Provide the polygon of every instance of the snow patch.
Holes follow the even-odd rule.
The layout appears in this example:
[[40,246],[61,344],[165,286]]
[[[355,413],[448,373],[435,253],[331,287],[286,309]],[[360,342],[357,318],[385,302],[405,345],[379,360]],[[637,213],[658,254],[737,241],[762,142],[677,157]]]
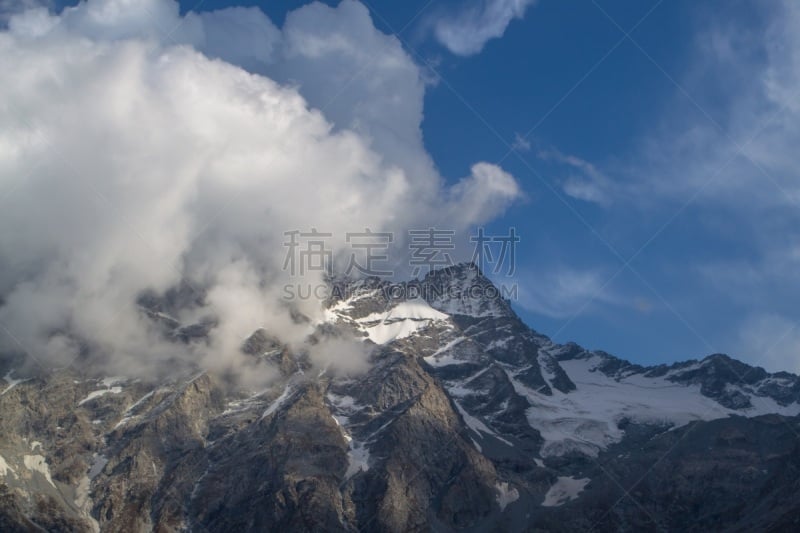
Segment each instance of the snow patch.
[[456,358],[451,355],[437,356],[433,356],[424,357],[424,359],[427,363],[433,367],[441,367],[469,363],[469,361],[462,360]]
[[[348,444],[348,467],[345,474],[345,480],[349,479],[358,473],[362,471],[366,472],[369,468],[369,460],[370,454],[367,443],[372,436],[365,441],[356,440],[350,432],[347,427],[350,421],[350,417],[365,408],[365,406],[358,404],[353,397],[345,395],[339,395],[329,391],[326,396],[331,406],[331,415],[340,429],[344,439]],[[376,433],[381,431],[381,427]]]
[[7,476],[9,472],[16,478],[16,473],[14,469],[7,463],[4,457],[0,455],[0,476],[5,477]]
[[50,474],[49,467],[44,456],[38,455],[24,455],[23,462],[26,468],[31,471],[36,471],[43,475],[50,484],[55,487]]
[[541,505],[545,507],[555,507],[560,506],[567,502],[578,498],[580,494],[584,489],[586,485],[590,482],[590,478],[575,479],[571,477],[558,477],[557,481],[550,488],[546,494],[543,502]]
[[154,390],[149,392],[143,396],[138,400],[131,405],[125,412],[124,416],[128,416],[148,399],[153,396],[156,391]]
[[5,381],[10,384],[0,393],[0,396],[4,395],[20,383],[27,381],[27,379],[15,379],[12,377],[14,370],[12,369],[7,372],[3,379]]
[[424,360],[430,365],[434,367],[440,367],[459,364],[463,364],[469,362],[458,359],[449,353],[453,348],[468,338],[464,336],[460,336],[450,341],[430,355],[425,357]]
[[356,441],[351,439],[349,446],[348,457],[349,463],[348,468],[345,474],[345,479],[349,479],[362,470],[365,472],[369,470],[369,451],[365,443]]
[[117,422],[117,423],[112,430],[112,431],[116,430],[125,425],[134,418],[132,417],[127,416],[129,417],[124,417]]
[[765,414],[778,414],[791,417],[800,414],[800,407],[797,403],[784,406],[781,405],[771,398],[766,396],[758,396],[753,394],[749,394],[737,387],[739,391],[748,396],[752,407],[739,410],[738,414],[743,414],[749,417],[759,416]]
[[334,421],[340,429],[345,440],[349,444],[352,440],[352,438],[346,430],[344,424],[348,421],[347,417],[339,416],[332,414],[331,416]]
[[501,437],[487,426],[479,419],[471,415],[455,400],[453,401],[465,422],[470,429],[480,436],[481,433],[492,436],[510,446],[514,445],[507,440]]
[[352,415],[365,407],[358,404],[352,396],[340,395],[330,392],[328,392],[326,396],[332,407],[331,414],[334,420],[342,429],[343,434],[346,440],[350,442],[351,438],[346,429]]
[[90,392],[87,396],[78,403],[79,406],[83,405],[88,402],[102,396],[109,394],[118,394],[122,392],[122,388],[118,386],[113,386],[106,389],[98,390]]
[[464,336],[460,336],[450,341],[446,344],[434,352],[430,357],[436,357],[436,356],[449,351],[454,347],[462,342],[468,338]]
[[104,387],[108,389],[116,385],[123,384],[127,379],[126,377],[118,376],[110,377],[103,378],[100,382]]
[[743,413],[725,408],[712,399],[701,394],[699,385],[689,386],[656,378],[634,375],[615,380],[594,369],[602,360],[598,357],[559,362],[578,389],[566,394],[553,388],[551,396],[540,394],[521,383],[511,372],[507,373],[517,393],[527,398],[531,406],[526,413],[530,425],[540,433],[545,441],[541,451],[542,457],[562,455],[573,450],[593,457],[610,444],[621,441],[625,432],[617,426],[624,418],[634,422],[679,427],[696,420],[710,420]]
[[510,336],[499,339],[496,339],[485,345],[484,349],[487,351],[498,349],[506,349],[511,340],[513,340],[513,336]]
[[519,494],[518,490],[514,488],[510,488],[508,482],[498,482],[495,486],[497,493],[496,500],[502,512],[509,504],[519,500]]
[[543,378],[550,388],[556,388],[553,384],[556,378],[554,371],[552,369],[553,361],[552,356],[541,350],[537,356],[537,360],[540,371]]
[[155,394],[156,390],[154,390],[149,392],[143,396],[131,405],[123,414],[121,419],[117,423],[111,431],[118,429],[126,424],[135,418],[139,416],[139,414],[135,413],[136,410]]
[[348,467],[345,474],[345,480],[349,479],[361,471],[367,471],[369,468],[369,457],[370,455],[367,443],[355,440],[347,428],[351,416],[365,407],[358,404],[353,397],[345,395],[339,395],[329,391],[326,396],[331,405],[331,416],[339,428],[345,440],[348,444]]
[[339,395],[329,391],[326,396],[331,405],[335,407],[337,411],[341,410],[350,413],[363,408],[363,406],[359,405],[353,397],[345,395]]
[[384,313],[373,313],[356,321],[371,340],[377,344],[386,344],[392,341],[408,337],[436,321],[443,321],[449,319],[447,315],[434,309],[422,299],[415,299],[401,302]]
[[282,393],[276,400],[272,402],[269,406],[264,412],[260,418],[263,419],[271,415],[276,411],[283,405],[290,395],[292,390],[290,385],[286,385]]
[[404,301],[391,308],[384,318],[384,320],[389,319],[432,320],[444,320],[449,319],[449,316],[433,308],[424,300],[420,298]]

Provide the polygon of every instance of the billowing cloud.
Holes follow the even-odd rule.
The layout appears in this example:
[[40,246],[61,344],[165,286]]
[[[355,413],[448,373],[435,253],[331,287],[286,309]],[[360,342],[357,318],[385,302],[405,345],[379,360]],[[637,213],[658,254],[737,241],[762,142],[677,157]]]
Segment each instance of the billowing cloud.
[[478,163],[472,166],[470,175],[464,178],[450,189],[450,200],[448,204],[449,212],[445,219],[454,222],[458,227],[462,227],[475,220],[489,220],[495,212],[501,211],[512,201],[520,197],[521,191],[515,179],[508,173],[493,164],[485,163]]
[[[177,3],[168,0],[88,0],[55,16],[40,8],[10,18],[8,31],[0,32],[0,69],[15,73],[0,88],[0,314],[3,350],[24,350],[40,362],[67,364],[81,356],[128,373],[142,373],[183,358],[237,373],[247,364],[237,347],[259,326],[293,344],[308,335],[308,324],[294,322],[282,301],[280,287],[287,281],[285,231],[315,229],[332,233],[328,244],[335,250],[345,250],[345,232],[368,228],[402,234],[409,228],[436,224],[460,231],[494,217],[521,194],[513,178],[496,166],[481,162],[457,185],[448,189],[423,147],[420,126],[425,83],[397,40],[375,29],[364,6],[347,0],[336,9],[314,3],[290,14],[279,30],[259,10],[237,8],[180,17]],[[174,294],[176,286],[197,294],[169,310],[181,323],[210,323],[209,341],[188,346],[167,341],[137,304],[142,294]],[[294,302],[312,320],[320,314],[319,301]]]
[[536,0],[471,0],[460,12],[440,18],[435,24],[435,34],[438,40],[454,54],[465,56],[478,54],[489,40],[501,37],[512,20],[522,18],[529,7],[534,4]]

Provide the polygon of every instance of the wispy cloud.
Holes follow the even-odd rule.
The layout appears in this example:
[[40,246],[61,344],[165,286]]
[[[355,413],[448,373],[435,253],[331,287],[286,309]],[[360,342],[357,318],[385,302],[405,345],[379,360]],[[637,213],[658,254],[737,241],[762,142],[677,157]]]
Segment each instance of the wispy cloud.
[[[688,65],[682,70],[662,71],[662,81],[675,92],[618,164],[612,181],[585,161],[560,155],[553,157],[579,171],[579,178],[567,179],[561,184],[567,194],[614,208],[614,214],[627,222],[646,212],[649,219],[664,220],[636,240],[648,243],[647,253],[660,246],[674,274],[678,274],[672,265],[685,261],[684,293],[670,296],[714,312],[724,324],[718,347],[757,364],[767,351],[770,341],[777,341],[800,316],[793,310],[798,293],[798,256],[800,192],[797,170],[800,166],[800,107],[798,97],[800,93],[800,5],[789,0],[765,4],[758,18],[746,17],[740,9],[725,10],[700,23]],[[767,356],[766,367],[798,370],[798,335],[789,333]],[[661,236],[670,233],[671,243]],[[634,234],[636,224],[628,224]],[[749,316],[742,324],[741,315]]]
[[800,373],[800,322],[793,321],[784,316],[773,313],[752,315],[742,325],[738,339],[741,345],[740,352],[735,355],[764,368],[771,371],[787,371]]
[[557,163],[567,168],[567,175],[560,180],[563,191],[568,195],[577,199],[606,206],[612,202],[612,196],[615,186],[607,176],[591,163],[573,155],[564,154],[554,149],[539,151],[538,156],[543,160]]
[[513,149],[519,152],[525,152],[530,151],[531,147],[531,142],[523,136],[517,132],[514,137],[514,140],[512,144],[512,149]]
[[529,7],[534,4],[536,0],[470,0],[459,12],[447,14],[439,19],[435,25],[435,34],[438,40],[454,54],[465,56],[478,54],[489,40],[501,37],[510,23],[515,19],[522,18]]
[[597,270],[583,270],[562,266],[544,270],[526,271],[520,276],[519,297],[519,304],[528,311],[554,318],[569,318],[599,304],[603,307],[607,305],[633,307],[638,309],[643,305],[643,301],[630,302],[621,295],[615,292],[612,287],[605,285],[610,277],[608,273]]

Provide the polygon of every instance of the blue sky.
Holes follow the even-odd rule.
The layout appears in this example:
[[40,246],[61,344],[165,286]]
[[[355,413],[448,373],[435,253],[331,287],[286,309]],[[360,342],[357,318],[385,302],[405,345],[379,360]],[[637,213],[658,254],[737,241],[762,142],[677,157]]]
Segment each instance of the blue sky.
[[[794,88],[800,87],[800,14],[791,2],[552,0],[534,2],[493,0],[374,2],[365,3],[376,29],[395,35],[426,80],[422,126],[425,147],[442,176],[452,184],[468,174],[475,161],[495,163],[514,176],[526,195],[490,226],[499,233],[514,225],[523,239],[518,254],[519,312],[532,327],[561,341],[571,340],[641,363],[662,363],[724,352],[771,369],[800,370],[796,272],[799,265],[797,155],[793,152],[800,128]],[[208,11],[233,6],[259,6],[279,28],[289,13],[307,2],[205,1],[180,1],[181,11]],[[352,73],[365,79],[377,74],[368,66]],[[479,38],[487,30],[496,38]]]

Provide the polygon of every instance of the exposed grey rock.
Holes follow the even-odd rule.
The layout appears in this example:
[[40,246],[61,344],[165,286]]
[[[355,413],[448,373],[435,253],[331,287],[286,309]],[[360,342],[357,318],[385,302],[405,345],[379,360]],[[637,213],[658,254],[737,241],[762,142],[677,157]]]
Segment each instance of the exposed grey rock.
[[[573,343],[559,345],[525,325],[475,265],[458,265],[400,285],[373,278],[362,280],[331,279],[330,322],[314,325],[296,312],[295,322],[309,324],[309,347],[331,337],[361,339],[372,347],[370,368],[360,375],[333,375],[313,366],[303,349],[292,351],[264,328],[243,341],[242,351],[264,365],[275,366],[277,378],[266,390],[245,390],[226,378],[198,370],[149,381],[91,376],[72,370],[43,371],[15,357],[0,358],[0,459],[0,531],[393,531],[758,530],[791,531],[800,528],[800,418],[800,378],[786,372],[771,374],[721,355],[670,365],[644,367]],[[186,285],[162,295],[143,295],[138,305],[176,343],[204,342],[214,321],[180,325],[177,309],[201,305],[203,296]],[[640,409],[657,390],[674,391],[674,403],[652,403],[665,409],[663,416]],[[414,302],[413,317],[391,312],[405,302]],[[570,433],[563,446],[545,447],[561,433]],[[392,332],[380,346],[373,343],[377,331]],[[784,415],[754,416],[770,406]],[[617,387],[634,395],[603,396]]]

